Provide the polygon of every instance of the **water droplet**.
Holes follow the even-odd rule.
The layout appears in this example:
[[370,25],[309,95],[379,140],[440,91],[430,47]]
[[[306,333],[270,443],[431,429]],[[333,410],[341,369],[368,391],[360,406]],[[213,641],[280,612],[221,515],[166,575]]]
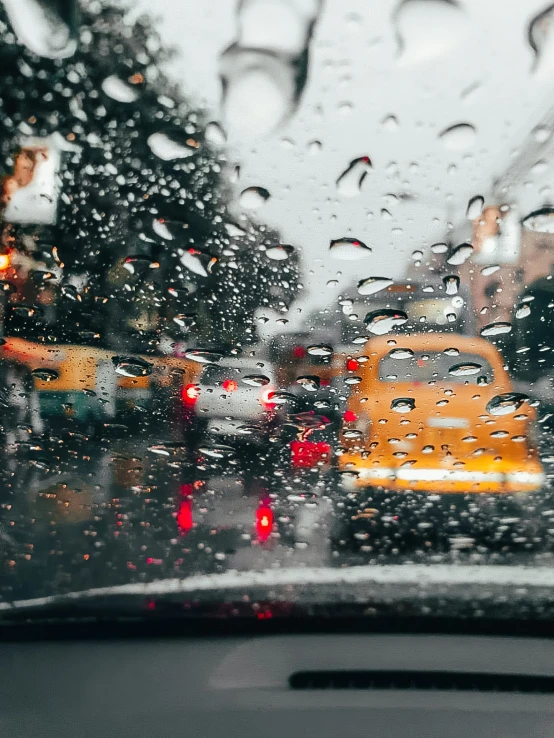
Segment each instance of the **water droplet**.
[[452,347],[444,350],[443,353],[448,356],[457,356],[459,355],[459,351],[456,347]]
[[391,132],[396,131],[399,125],[398,120],[395,116],[391,114],[386,117],[382,122],[382,127],[384,131]]
[[545,126],[538,125],[533,131],[533,136],[536,142],[541,143],[545,143],[551,137],[552,133],[552,129]]
[[404,0],[396,13],[395,19],[399,50],[399,63],[404,64],[418,63],[441,55],[462,43],[469,30],[469,20],[467,15],[457,3],[441,0]]
[[18,40],[26,46],[31,51],[39,56],[52,59],[66,58],[73,55],[77,47],[77,30],[75,22],[75,5],[70,2],[39,2],[30,3],[20,0],[4,0],[3,4]]
[[388,356],[393,359],[406,359],[413,358],[414,354],[413,350],[406,348],[398,348],[390,350]]
[[481,274],[484,276],[489,276],[491,275],[500,269],[500,265],[490,265],[483,267],[481,270]]
[[188,144],[183,139],[185,138],[184,134],[174,134],[171,136],[165,133],[158,132],[149,136],[147,143],[153,154],[164,161],[178,160],[192,156],[197,147],[196,143],[191,139],[187,138]]
[[466,213],[466,218],[472,221],[481,216],[483,210],[484,202],[484,197],[478,195],[471,198],[468,203]]
[[529,316],[531,312],[531,306],[527,303],[521,303],[516,306],[515,315],[516,319],[521,319]]
[[332,240],[329,247],[332,257],[340,260],[347,261],[360,260],[368,257],[371,252],[371,248],[358,239],[346,237],[336,240]]
[[442,242],[432,244],[431,249],[432,253],[437,254],[447,253],[448,248],[447,244]]
[[474,145],[476,138],[476,130],[474,126],[466,123],[461,123],[449,127],[443,130],[439,135],[440,140],[446,149],[452,151],[462,151]]
[[393,279],[382,277],[369,277],[359,281],[357,287],[359,295],[372,295],[384,289],[393,284]]
[[113,356],[112,361],[115,366],[116,373],[127,377],[138,377],[147,376],[151,374],[154,366],[150,363],[138,357],[120,356]]
[[400,413],[406,413],[410,412],[415,409],[416,404],[414,398],[396,398],[391,402],[390,409],[395,412]]
[[322,145],[320,141],[316,140],[309,142],[308,149],[308,153],[313,156],[317,155],[321,151],[322,147]]
[[214,364],[221,360],[223,354],[214,350],[204,349],[190,349],[185,352],[185,358],[203,364]]
[[528,32],[528,41],[535,54],[535,68],[537,68],[543,53],[549,45],[549,37],[551,36],[554,19],[554,6],[550,5],[531,20]]
[[448,265],[461,265],[472,255],[473,251],[473,246],[468,243],[462,243],[455,248],[447,260]]
[[294,251],[293,247],[291,245],[281,244],[276,246],[270,247],[266,249],[265,254],[269,259],[277,261],[282,261],[287,260]]
[[283,405],[289,403],[295,403],[296,399],[295,395],[289,392],[283,391],[275,391],[268,394],[268,399],[273,403],[277,405]]
[[376,335],[383,335],[389,332],[395,327],[402,325],[407,322],[408,316],[404,311],[391,309],[380,309],[368,313],[365,317],[364,321],[370,332]]
[[181,264],[194,273],[203,277],[207,277],[211,272],[214,266],[218,262],[217,258],[209,254],[193,248],[186,250],[180,250],[180,260]]
[[47,368],[35,368],[31,373],[34,377],[44,382],[50,382],[59,378],[59,374],[56,370]]
[[488,337],[510,333],[512,329],[511,323],[499,321],[501,322],[492,323],[487,325],[480,330],[480,335],[484,337]]
[[343,437],[348,440],[357,440],[363,438],[363,431],[351,428],[345,428],[342,432]]
[[[5,293],[12,294],[16,292],[17,291],[17,287],[12,283],[8,281],[4,280],[0,280],[0,292]],[[63,286],[62,288],[62,293],[63,291]]]
[[528,230],[540,233],[554,233],[554,208],[545,207],[532,212],[522,220],[522,226]]
[[137,100],[139,92],[136,86],[133,86],[127,83],[115,75],[111,75],[104,79],[101,85],[103,92],[109,97],[117,102],[126,103],[131,103]]
[[512,392],[497,395],[488,402],[486,408],[487,412],[495,416],[511,414],[517,411],[523,403],[529,400],[528,396],[522,393]]
[[223,147],[226,142],[226,135],[224,130],[218,122],[214,121],[210,121],[207,125],[205,131],[205,137],[208,142],[212,145],[216,147]]
[[349,376],[344,379],[344,383],[347,385],[354,385],[358,384],[362,382],[362,377],[358,376]]
[[256,210],[263,206],[270,197],[269,191],[262,187],[256,187],[249,187],[243,190],[240,195],[239,202],[242,208],[250,210]]
[[346,169],[337,180],[337,190],[339,194],[344,197],[355,197],[360,193],[363,182],[368,172],[372,167],[371,159],[367,156],[363,156],[352,160]]
[[412,251],[411,257],[413,261],[420,261],[423,257],[423,251],[419,249]]
[[506,438],[509,434],[507,431],[503,430],[497,430],[499,431],[494,431],[490,433],[490,437],[495,439],[499,439]]
[[434,450],[434,446],[432,445],[425,445],[422,449],[422,453],[429,454],[433,452]]
[[197,316],[194,314],[185,314],[181,313],[173,316],[173,321],[182,328],[189,330],[196,325],[197,321]]
[[299,376],[295,381],[305,389],[312,392],[319,389],[320,383],[320,378],[315,375],[307,375],[303,376]]
[[449,374],[455,376],[468,376],[476,374],[480,372],[482,368],[482,365],[472,362],[464,362],[457,364],[453,365],[449,370]]
[[458,291],[460,282],[460,278],[455,275],[451,275],[443,277],[443,282],[445,286],[445,291],[447,295],[456,295]]
[[313,344],[315,345],[308,346],[306,350],[309,355],[316,356],[329,356],[333,353],[333,349],[330,345],[324,344]]
[[207,444],[199,447],[199,452],[204,455],[216,459],[220,459],[229,458],[235,455],[235,449],[230,446],[222,444],[213,444],[207,445]]
[[243,377],[242,380],[245,384],[256,387],[260,387],[265,386],[269,384],[270,380],[267,376],[259,374],[261,375],[248,375]]

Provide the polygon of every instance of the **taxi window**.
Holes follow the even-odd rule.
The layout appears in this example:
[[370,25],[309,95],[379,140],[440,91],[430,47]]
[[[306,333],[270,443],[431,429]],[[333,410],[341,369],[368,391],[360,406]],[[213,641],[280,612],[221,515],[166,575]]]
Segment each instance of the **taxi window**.
[[438,380],[459,384],[490,384],[494,378],[493,370],[488,361],[480,355],[460,352],[455,355],[450,355],[440,352],[418,352],[412,353],[393,350],[380,360],[379,367],[379,381],[388,382],[396,381],[405,382],[431,383]]

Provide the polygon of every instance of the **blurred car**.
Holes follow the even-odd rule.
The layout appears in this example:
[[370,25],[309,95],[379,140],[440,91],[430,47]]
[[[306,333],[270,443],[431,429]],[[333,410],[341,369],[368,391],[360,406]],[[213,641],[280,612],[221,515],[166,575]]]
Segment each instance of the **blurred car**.
[[208,440],[221,441],[232,440],[236,443],[254,445],[267,443],[271,431],[279,422],[276,402],[272,398],[275,387],[275,374],[273,366],[268,361],[231,357],[224,357],[219,362],[204,365],[197,382],[185,385],[182,391],[182,399],[185,410],[185,433],[193,444]]
[[536,414],[525,395],[515,392],[498,351],[486,340],[450,334],[413,334],[380,337],[370,340],[363,348],[368,360],[357,365],[358,383],[354,384],[343,419],[340,436],[343,452],[338,459],[344,486],[354,488],[369,486],[395,490],[408,490],[444,493],[503,493],[529,492],[542,488],[544,475],[533,438],[533,427]]

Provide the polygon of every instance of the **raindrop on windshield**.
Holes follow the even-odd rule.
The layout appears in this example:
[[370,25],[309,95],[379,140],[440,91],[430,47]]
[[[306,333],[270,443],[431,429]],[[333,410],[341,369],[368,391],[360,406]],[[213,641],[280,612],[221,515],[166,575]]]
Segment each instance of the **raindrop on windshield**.
[[214,350],[202,349],[190,349],[185,352],[185,358],[203,364],[214,364],[221,360],[223,354]]
[[527,317],[531,314],[531,306],[527,303],[521,303],[516,306],[515,315],[516,319],[521,319]]
[[431,246],[431,252],[435,254],[439,254],[446,253],[448,249],[448,248],[447,244],[443,242],[438,242],[440,243],[436,243]]
[[449,370],[449,374],[453,376],[468,376],[476,374],[480,372],[482,368],[482,365],[472,362],[464,362],[453,365]]
[[447,260],[448,265],[455,265],[457,266],[462,264],[470,257],[473,252],[473,246],[468,243],[462,243],[455,248]]
[[456,295],[458,291],[460,282],[460,278],[456,275],[449,275],[442,278],[445,286],[445,291],[447,295]]
[[243,377],[242,380],[245,384],[256,387],[260,387],[269,384],[270,380],[267,376],[259,374],[261,375],[248,375]]
[[218,122],[214,121],[210,121],[207,125],[205,131],[205,137],[208,142],[214,146],[221,147],[225,145],[226,141],[226,135],[224,130]]
[[459,351],[456,347],[452,347],[444,350],[443,353],[448,356],[457,356],[459,355]]
[[390,358],[395,359],[406,359],[413,358],[414,354],[413,350],[405,348],[397,348],[391,350],[388,354]]
[[154,366],[150,363],[138,357],[115,356],[111,358],[115,366],[116,373],[127,377],[136,377],[147,376],[151,374]]
[[396,398],[391,402],[390,409],[395,412],[400,413],[406,413],[410,412],[415,409],[416,404],[414,398]]
[[403,310],[385,309],[370,311],[365,317],[364,321],[370,332],[376,335],[383,335],[391,331],[394,327],[402,325],[407,322],[408,318],[407,314]]
[[554,208],[547,207],[532,212],[522,220],[522,226],[528,230],[540,233],[554,233]]
[[35,368],[31,373],[34,377],[42,381],[46,382],[50,382],[59,378],[59,374],[56,370],[47,368]]
[[552,27],[554,20],[554,5],[549,5],[530,21],[528,32],[528,40],[531,47],[535,54],[535,68],[537,68],[544,50],[549,46],[549,37],[552,33]]
[[226,445],[216,443],[208,445],[201,445],[198,450],[202,454],[211,458],[218,459],[222,459],[229,458],[235,455],[236,452],[234,448]]
[[195,152],[197,145],[193,139],[187,139],[187,141],[179,141],[184,136],[180,135],[178,138],[174,138],[165,133],[158,132],[149,136],[147,143],[153,154],[164,161],[169,161],[188,158]]
[[515,413],[521,406],[525,402],[529,400],[528,396],[522,393],[512,392],[497,395],[488,402],[486,408],[488,413],[498,416]]
[[315,375],[307,375],[303,376],[299,376],[295,381],[305,389],[312,392],[317,390],[320,385],[320,378]]
[[404,0],[397,11],[395,19],[399,51],[399,61],[403,64],[414,64],[436,57],[453,49],[463,41],[469,29],[469,20],[467,15],[458,4],[447,0]]
[[358,239],[346,237],[340,239],[332,240],[329,247],[332,257],[344,261],[351,261],[365,259],[371,254],[371,248]]
[[480,336],[487,337],[510,333],[512,329],[512,325],[510,323],[506,322],[499,321],[499,322],[489,324],[483,327],[480,332]]
[[211,255],[194,248],[191,248],[187,250],[179,250],[181,264],[194,273],[203,277],[207,277],[211,272],[214,266],[217,262],[217,258]]
[[337,180],[337,190],[340,195],[344,197],[355,197],[360,193],[363,182],[372,166],[369,156],[363,156],[353,160]]
[[239,202],[242,208],[249,210],[256,210],[263,206],[270,197],[269,191],[262,187],[251,186],[245,189],[240,193]]
[[358,376],[349,376],[351,377],[346,377],[343,382],[347,385],[354,385],[358,384],[362,382],[362,377]]
[[307,347],[307,353],[313,356],[322,356],[320,357],[330,356],[333,352],[333,348],[326,344],[315,344]]
[[481,274],[484,276],[489,276],[493,274],[500,269],[500,265],[490,265],[483,267],[481,270]]
[[137,88],[127,83],[115,75],[111,75],[104,79],[101,86],[104,93],[109,97],[118,102],[125,103],[131,103],[137,100],[139,92]]
[[272,247],[266,249],[265,254],[269,259],[276,261],[283,261],[288,259],[294,251],[293,247],[285,244],[281,244],[276,246]]
[[66,58],[72,56],[77,49],[76,3],[71,0],[56,3],[34,2],[27,0],[2,0],[12,26],[20,42],[26,45],[28,49],[39,56],[52,59]]
[[474,220],[479,217],[482,213],[484,204],[484,198],[479,195],[471,198],[468,203],[466,213],[466,217],[470,220]]
[[471,124],[461,123],[449,127],[443,130],[438,136],[446,149],[452,151],[460,151],[469,148],[475,143],[476,137],[476,129]]
[[393,279],[382,277],[369,277],[359,281],[357,287],[358,293],[361,295],[372,295],[388,287],[393,284]]

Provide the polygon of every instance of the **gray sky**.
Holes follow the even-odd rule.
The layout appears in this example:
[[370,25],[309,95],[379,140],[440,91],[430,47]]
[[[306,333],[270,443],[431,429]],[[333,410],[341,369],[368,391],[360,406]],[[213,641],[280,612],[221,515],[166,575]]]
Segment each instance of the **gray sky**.
[[[300,248],[305,271],[303,307],[327,304],[337,291],[324,286],[341,271],[340,283],[368,276],[401,276],[412,251],[444,238],[448,221],[462,221],[468,197],[489,192],[493,178],[507,169],[532,129],[550,107],[554,88],[554,33],[547,42],[537,68],[533,71],[534,55],[527,41],[528,22],[546,6],[544,0],[460,0],[458,7],[436,0],[410,0],[398,14],[399,3],[389,0],[325,0],[312,40],[308,82],[297,110],[281,127],[260,139],[252,135],[234,136],[227,145],[229,160],[242,166],[236,194],[248,186],[263,186],[272,195],[255,216],[279,230],[283,240]],[[165,43],[177,47],[180,54],[170,70],[185,92],[212,110],[214,119],[221,119],[219,72],[219,55],[237,37],[236,0],[140,0],[158,20]],[[337,192],[335,181],[351,160],[367,154],[374,163],[358,197],[342,198]],[[329,241],[344,236],[356,236],[374,249],[372,254],[362,262],[343,262],[329,258]],[[439,136],[444,129],[459,123],[472,124],[477,134],[452,151]],[[261,100],[253,93],[244,114],[255,116]],[[390,194],[411,193],[415,200],[394,202]],[[392,114],[399,122],[395,131],[382,124]],[[550,175],[548,163],[540,174],[546,183]],[[404,52],[399,54],[398,34],[403,38]],[[386,208],[393,218],[382,218],[381,209]],[[309,144],[315,140],[322,142],[319,150]],[[314,0],[280,0],[300,4]],[[533,197],[544,196],[543,184]],[[268,31],[260,24],[260,38]]]

